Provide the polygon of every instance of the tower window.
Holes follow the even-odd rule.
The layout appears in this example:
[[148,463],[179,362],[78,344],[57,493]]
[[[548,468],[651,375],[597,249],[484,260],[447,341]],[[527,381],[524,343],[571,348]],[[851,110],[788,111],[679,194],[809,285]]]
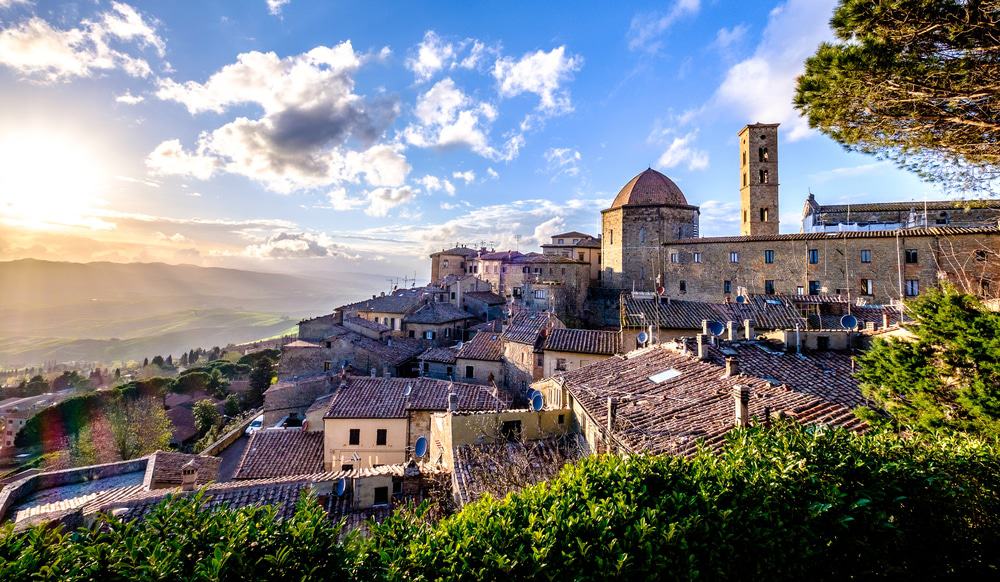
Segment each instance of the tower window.
[[871,263],[871,249],[862,249],[860,252],[860,259],[861,263]]
[[775,284],[774,280],[765,280],[764,284],[765,294],[770,295],[775,294]]
[[738,263],[739,261],[739,253],[735,251],[731,251],[733,252],[730,252],[730,262],[733,263]]
[[918,263],[918,251],[915,249],[907,249],[903,252],[905,252],[905,263],[910,264],[914,264]]
[[730,280],[724,280],[723,289],[724,287],[724,293],[726,294],[730,294],[732,289],[732,285]]
[[766,141],[766,135],[762,134],[759,137],[760,141]]
[[759,161],[761,162],[765,162],[769,161],[769,155],[767,147],[760,147],[758,151]]
[[808,259],[810,264],[819,264],[819,249],[809,249],[808,254]]
[[742,155],[742,164],[745,165],[746,165],[747,161],[747,157],[746,152],[743,152]]
[[768,209],[766,208],[761,208],[759,212],[760,214],[760,221],[763,222],[767,222],[768,220]]
[[748,177],[746,172],[744,172],[743,175],[743,186],[747,186],[748,181]]
[[748,214],[746,210],[744,210],[743,213],[743,221],[745,224],[748,220],[747,219]]
[[609,244],[613,245],[614,243],[614,232],[612,228],[609,232]]
[[764,169],[759,169],[759,181],[761,184],[765,184],[769,183],[769,175],[768,170]]
[[764,261],[766,264],[770,264],[774,263],[774,257],[775,255],[773,250],[765,250],[764,253]]
[[686,293],[686,281],[680,279],[679,284],[679,292],[682,293]]
[[645,227],[640,227],[639,232],[639,243],[641,244],[645,244],[646,242],[646,231]]
[[694,252],[693,255],[693,262],[696,263],[701,263],[702,261],[702,254],[699,252]]

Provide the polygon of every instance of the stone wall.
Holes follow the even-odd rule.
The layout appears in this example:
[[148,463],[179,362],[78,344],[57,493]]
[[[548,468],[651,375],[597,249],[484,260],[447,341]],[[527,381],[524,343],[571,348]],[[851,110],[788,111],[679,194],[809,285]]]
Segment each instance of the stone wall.
[[333,385],[326,375],[290,382],[279,382],[271,386],[264,394],[264,426],[268,427],[278,422],[285,416],[293,412],[298,413],[301,419],[305,417],[305,412],[318,397],[332,390]]
[[298,339],[306,341],[321,341],[332,334],[337,321],[336,314],[330,314],[319,317],[303,321],[299,323]]
[[601,282],[606,286],[615,286],[623,288],[634,288],[641,291],[653,289],[658,266],[662,260],[663,244],[671,241],[697,237],[699,230],[699,210],[695,206],[650,205],[646,206],[630,206],[602,211],[603,238],[602,243],[604,274]]

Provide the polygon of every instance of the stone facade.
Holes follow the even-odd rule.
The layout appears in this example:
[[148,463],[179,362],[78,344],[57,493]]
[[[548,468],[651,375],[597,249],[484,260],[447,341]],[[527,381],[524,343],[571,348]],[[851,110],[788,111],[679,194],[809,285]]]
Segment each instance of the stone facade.
[[762,235],[775,235],[779,233],[778,129],[778,124],[752,124],[744,127],[739,133],[741,162],[740,166],[741,178],[741,234],[745,236]]
[[601,281],[606,285],[643,290],[652,290],[655,285],[655,276],[663,255],[662,245],[675,240],[697,237],[699,229],[699,210],[696,206],[664,205],[645,205],[613,208],[602,211],[602,250],[604,274]]

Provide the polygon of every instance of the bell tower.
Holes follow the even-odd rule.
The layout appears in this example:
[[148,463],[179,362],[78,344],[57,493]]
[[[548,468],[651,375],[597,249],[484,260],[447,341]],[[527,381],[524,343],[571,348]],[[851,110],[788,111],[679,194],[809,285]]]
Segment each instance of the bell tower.
[[739,133],[740,153],[741,235],[775,235],[779,233],[778,130],[778,124],[764,124],[758,123],[746,125]]

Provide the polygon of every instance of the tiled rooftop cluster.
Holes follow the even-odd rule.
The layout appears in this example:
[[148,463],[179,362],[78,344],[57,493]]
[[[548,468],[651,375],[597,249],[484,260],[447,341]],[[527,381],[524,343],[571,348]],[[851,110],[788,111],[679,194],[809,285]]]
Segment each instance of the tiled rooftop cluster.
[[335,394],[326,413],[325,418],[405,418],[408,411],[415,410],[443,411],[448,409],[449,393],[457,396],[459,410],[502,410],[508,408],[509,404],[502,394],[495,395],[490,387],[425,378],[394,378],[350,376]]
[[234,476],[236,480],[269,478],[287,475],[317,473],[323,470],[323,433],[300,430],[257,430],[250,438]]
[[607,355],[622,353],[621,333],[617,331],[609,331],[561,328],[552,330],[545,339],[544,349],[554,351]]
[[469,341],[464,343],[456,355],[457,358],[483,361],[493,361],[498,362],[502,360],[503,348],[499,332],[495,331],[484,330],[479,332]]
[[794,329],[798,326],[803,329],[807,327],[806,321],[790,298],[783,296],[750,295],[745,303],[727,303],[721,304],[661,298],[657,299],[640,298],[627,292],[622,297],[622,324],[626,327],[643,327],[659,324],[660,328],[700,330],[704,320],[724,322],[731,321],[741,323],[747,319],[751,319],[756,327],[762,329]]

